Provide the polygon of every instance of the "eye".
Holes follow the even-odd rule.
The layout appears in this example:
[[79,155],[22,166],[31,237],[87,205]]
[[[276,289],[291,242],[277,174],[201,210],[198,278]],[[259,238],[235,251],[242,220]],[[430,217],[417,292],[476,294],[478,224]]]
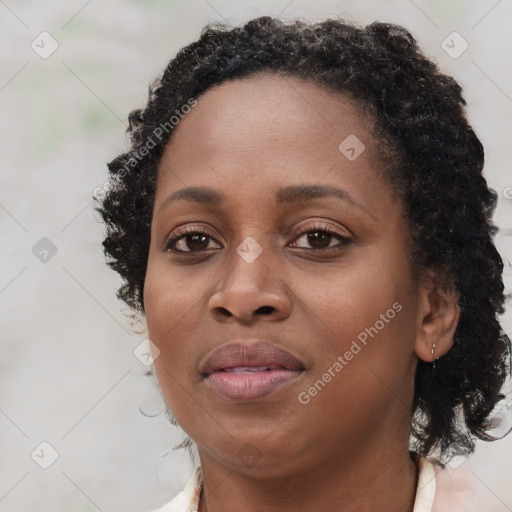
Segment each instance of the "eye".
[[[327,225],[322,225],[316,224],[308,229],[301,232],[300,236],[294,239],[294,244],[291,245],[296,247],[297,241],[303,239],[311,246],[311,248],[303,247],[298,247],[314,252],[325,252],[333,250],[338,250],[352,243],[351,239],[341,234],[329,226]],[[336,241],[337,238],[339,243],[331,243]]]
[[[298,236],[290,246],[314,252],[329,252],[334,250],[338,250],[352,243],[351,239],[341,234],[328,225],[315,224],[308,229],[300,232]],[[208,232],[195,227],[186,227],[180,231],[174,236],[168,239],[164,247],[165,251],[184,254],[188,253],[197,254],[214,250],[218,250],[221,246]],[[302,239],[311,246],[310,248],[304,247],[297,247],[297,241]],[[339,243],[332,243],[337,239]]]
[[167,241],[164,247],[165,251],[180,253],[199,253],[213,249],[218,249],[215,247],[211,247],[210,242],[218,243],[213,237],[206,232],[201,230],[196,227],[188,227],[190,228],[185,228],[178,234]]

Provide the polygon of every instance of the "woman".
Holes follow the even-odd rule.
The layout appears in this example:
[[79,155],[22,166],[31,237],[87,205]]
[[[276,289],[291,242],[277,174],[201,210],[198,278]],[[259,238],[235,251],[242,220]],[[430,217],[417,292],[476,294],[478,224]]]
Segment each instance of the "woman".
[[483,149],[465,117],[460,86],[422,55],[410,33],[399,26],[377,23],[361,28],[335,19],[309,25],[261,17],[240,28],[206,27],[198,41],[182,49],[151,88],[147,106],[130,114],[131,149],[110,163],[111,186],[99,209],[107,226],[104,248],[111,266],[125,280],[117,295],[145,317],[154,352],[156,373],[170,412],[197,446],[201,464],[183,491],[160,511],[414,511],[447,510],[449,498],[435,492],[440,470],[455,453],[462,457],[474,451],[474,438],[489,439],[490,416],[509,370],[510,342],[496,318],[503,310],[502,261],[493,244],[495,195],[482,176]]

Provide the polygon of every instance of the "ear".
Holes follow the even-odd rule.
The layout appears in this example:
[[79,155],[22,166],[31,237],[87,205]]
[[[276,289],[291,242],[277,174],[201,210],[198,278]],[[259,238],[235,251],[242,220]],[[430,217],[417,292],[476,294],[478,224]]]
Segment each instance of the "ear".
[[453,345],[453,340],[460,316],[460,307],[458,303],[459,295],[454,286],[440,285],[438,275],[433,272],[429,272],[428,277],[422,281],[419,287],[419,303],[415,344],[414,350],[418,358],[428,362],[433,361],[447,353]]

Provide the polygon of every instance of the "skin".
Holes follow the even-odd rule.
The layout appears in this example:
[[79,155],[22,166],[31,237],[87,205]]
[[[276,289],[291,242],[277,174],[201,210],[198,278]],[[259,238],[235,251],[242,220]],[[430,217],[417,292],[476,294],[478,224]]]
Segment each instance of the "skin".
[[[378,170],[379,155],[369,123],[355,103],[343,94],[329,92],[310,82],[271,75],[257,75],[224,83],[203,93],[194,109],[177,126],[161,160],[151,230],[151,241],[144,292],[144,305],[149,337],[161,352],[154,365],[167,404],[183,430],[197,443],[205,482],[199,509],[217,512],[227,510],[260,511],[413,511],[418,470],[408,451],[414,376],[418,357],[430,362],[450,350],[459,315],[455,294],[412,278],[410,261],[411,247],[401,203]],[[306,370],[292,383],[259,400],[236,402],[223,399],[207,386],[199,371],[200,362],[215,348],[230,341],[256,337],[273,341],[303,361]],[[307,390],[346,352],[364,329],[374,325],[397,302],[403,307],[307,404],[299,403],[298,394]],[[279,188],[293,185],[332,185],[347,192],[353,200],[330,197],[304,198],[296,203],[276,205],[275,194]],[[165,203],[169,196],[182,188],[208,186],[225,196],[223,203],[210,205],[183,199]],[[349,134],[356,134],[367,148],[356,160],[350,162],[337,147]],[[186,254],[165,251],[165,243],[187,226],[207,235],[205,240],[183,237],[176,247]],[[263,252],[249,264],[235,250],[248,236],[258,241]],[[338,236],[350,238],[349,245],[341,245]],[[327,226],[337,233],[331,236],[321,231]],[[254,454],[250,460],[240,455],[240,450]],[[325,252],[312,253],[314,246]]]

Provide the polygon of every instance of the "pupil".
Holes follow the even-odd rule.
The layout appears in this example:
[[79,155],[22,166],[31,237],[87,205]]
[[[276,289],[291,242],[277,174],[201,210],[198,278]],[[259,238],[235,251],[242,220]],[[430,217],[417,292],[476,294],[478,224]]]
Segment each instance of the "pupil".
[[206,241],[208,237],[207,236],[198,234],[193,234],[195,235],[189,235],[187,238],[187,245],[189,249],[196,250],[200,250],[204,249],[203,245],[201,245]]
[[327,241],[327,247],[329,244],[329,240],[331,236],[330,234],[322,232],[317,231],[312,233],[308,234],[309,243],[314,247],[326,247],[325,243],[321,243]]

